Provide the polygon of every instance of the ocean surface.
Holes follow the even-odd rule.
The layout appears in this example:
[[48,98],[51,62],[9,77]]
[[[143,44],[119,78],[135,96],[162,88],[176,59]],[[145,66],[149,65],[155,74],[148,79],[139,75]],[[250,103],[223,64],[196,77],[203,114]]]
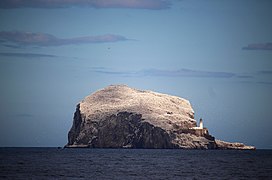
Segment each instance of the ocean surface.
[[272,179],[272,150],[241,151],[235,150],[190,150],[168,149],[69,149],[47,148],[0,148],[0,179]]

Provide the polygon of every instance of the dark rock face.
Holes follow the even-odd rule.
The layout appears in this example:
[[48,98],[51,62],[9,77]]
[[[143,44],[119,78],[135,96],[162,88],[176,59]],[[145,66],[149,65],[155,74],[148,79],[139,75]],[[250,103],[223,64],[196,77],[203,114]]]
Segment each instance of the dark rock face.
[[189,101],[178,97],[147,91],[142,91],[130,88],[126,86],[119,85],[107,87],[87,97],[77,105],[72,127],[68,134],[68,143],[65,147],[112,148],[172,148],[195,149],[251,149],[255,147],[241,145],[241,143],[228,143],[217,140],[210,135],[207,128],[198,128],[194,119],[194,113]]
[[[76,112],[74,114],[74,119],[72,127],[68,134],[68,144],[73,144],[73,142],[77,142],[76,137],[77,139],[78,134],[80,133],[82,120],[80,112],[80,106],[78,103],[76,110]],[[84,142],[80,142],[83,144],[84,144]]]
[[146,122],[142,122],[142,115],[126,112],[120,112],[116,115],[113,115],[101,121],[102,122],[98,125],[99,127],[96,139],[90,143],[90,146],[95,147],[102,147],[117,148],[121,147],[134,148],[173,148],[174,146],[170,141],[169,135],[162,129],[158,127],[154,127],[154,126]]
[[97,123],[93,123],[92,130],[88,132],[81,139],[79,136],[81,128],[81,124],[82,120],[80,114],[78,107],[74,117],[74,123],[68,135],[68,146],[74,143],[78,144],[80,148],[86,145],[86,147],[99,148],[177,148],[177,145],[171,143],[170,137],[168,133],[164,130],[158,127],[154,127],[154,126],[146,122],[142,122],[142,115],[138,114],[126,112],[120,112],[116,115],[109,116],[102,120]]

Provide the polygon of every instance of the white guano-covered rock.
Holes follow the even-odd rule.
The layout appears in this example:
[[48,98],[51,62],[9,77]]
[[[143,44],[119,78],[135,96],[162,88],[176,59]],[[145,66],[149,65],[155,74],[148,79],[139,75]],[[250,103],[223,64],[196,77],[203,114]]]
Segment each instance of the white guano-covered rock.
[[[77,106],[74,116],[73,124],[68,134],[68,143],[65,147],[113,148],[172,148],[195,149],[224,149],[224,144],[227,150],[230,144],[221,143],[221,141],[215,141],[214,137],[210,135],[207,128],[202,129],[196,128],[196,122],[193,109],[189,101],[180,97],[149,91],[138,90],[124,85],[112,85],[100,90],[99,90],[83,99]],[[239,149],[241,147],[235,144],[235,148]]]
[[141,114],[143,119],[148,122],[156,126],[162,127],[166,130],[171,130],[174,125],[188,127],[196,127],[196,122],[194,119],[194,112],[189,101],[179,97],[154,92],[150,91],[143,91],[132,88],[125,85],[111,85],[88,96],[80,103],[80,110],[86,120],[94,120],[106,116],[120,112],[131,112]]

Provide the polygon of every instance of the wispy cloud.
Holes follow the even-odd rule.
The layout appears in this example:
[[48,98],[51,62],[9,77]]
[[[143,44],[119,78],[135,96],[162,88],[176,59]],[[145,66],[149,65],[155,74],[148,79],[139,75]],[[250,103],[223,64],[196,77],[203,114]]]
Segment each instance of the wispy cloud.
[[19,113],[14,115],[17,117],[22,118],[31,118],[35,116],[33,114],[25,113]]
[[171,70],[151,69],[142,70],[138,71],[121,71],[111,70],[103,68],[99,67],[101,68],[92,68],[91,71],[102,74],[118,75],[122,76],[131,77],[152,76],[156,76],[173,77],[192,77],[219,78],[229,78],[234,77],[237,75],[233,73],[224,72],[220,72],[204,71],[187,69]]
[[249,79],[255,77],[253,75],[249,75],[241,74],[236,74],[235,77],[238,78],[245,79]]
[[19,8],[23,8],[27,7],[34,8],[57,8],[78,7],[101,8],[121,8],[142,9],[148,9],[157,10],[170,8],[171,4],[169,0],[1,0],[0,3],[0,8],[4,9]]
[[14,57],[27,58],[44,58],[42,57],[50,58],[54,58],[59,56],[46,54],[29,53],[0,53],[0,56],[10,57]]
[[128,71],[112,69],[107,68],[103,67],[93,67],[89,70],[94,73],[102,74],[106,75],[124,77],[128,78],[137,77],[162,77],[185,78],[212,78],[231,79],[235,82],[250,84],[272,85],[271,78],[264,78],[262,77],[263,75],[270,76],[272,75],[272,71],[267,71],[267,70],[248,73],[239,73],[212,71],[195,70],[191,69],[179,69],[175,70],[155,69],[148,69],[136,71]]
[[254,44],[250,44],[245,47],[241,48],[244,50],[272,50],[272,43],[256,43]]
[[[60,46],[65,45],[80,44],[101,43],[106,43],[124,41],[128,40],[126,37],[118,35],[110,34],[103,35],[97,36],[88,36],[69,38],[59,38],[54,36],[50,34],[42,33],[23,32],[17,31],[1,31],[0,34],[0,43],[4,45],[4,46],[15,47],[19,45],[20,46]],[[6,45],[8,44],[6,43],[12,43],[10,44]]]
[[10,48],[19,49],[23,47],[16,45],[5,44],[2,44],[2,46]]
[[272,71],[270,70],[264,70],[262,71],[258,71],[257,73],[261,75],[272,75]]
[[259,81],[255,83],[258,83],[256,84],[268,85],[272,85],[272,82],[260,81]]
[[143,70],[138,72],[146,76],[161,76],[186,77],[208,77],[225,78],[229,78],[234,76],[236,75],[232,73],[222,72],[218,72],[204,71],[187,69],[171,70],[167,70],[151,69],[147,69],[149,70]]

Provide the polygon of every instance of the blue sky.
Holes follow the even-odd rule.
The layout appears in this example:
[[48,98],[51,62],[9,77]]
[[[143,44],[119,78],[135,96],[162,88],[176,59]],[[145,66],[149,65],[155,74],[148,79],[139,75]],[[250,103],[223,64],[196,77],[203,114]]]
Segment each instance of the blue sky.
[[2,0],[0,4],[0,121],[0,146],[62,146],[67,143],[67,134],[72,124],[73,115],[77,103],[87,95],[110,84],[125,84],[140,89],[147,89],[183,97],[190,101],[195,111],[196,119],[203,118],[205,125],[216,138],[228,141],[239,141],[262,148],[272,148],[270,128],[272,124],[271,94],[272,90],[272,1],[242,0],[237,1],[231,0],[220,1],[210,0],[205,1],[195,0],[133,0],[129,1],[121,0],[105,1],[87,0],[53,1],[42,0],[28,1]]

